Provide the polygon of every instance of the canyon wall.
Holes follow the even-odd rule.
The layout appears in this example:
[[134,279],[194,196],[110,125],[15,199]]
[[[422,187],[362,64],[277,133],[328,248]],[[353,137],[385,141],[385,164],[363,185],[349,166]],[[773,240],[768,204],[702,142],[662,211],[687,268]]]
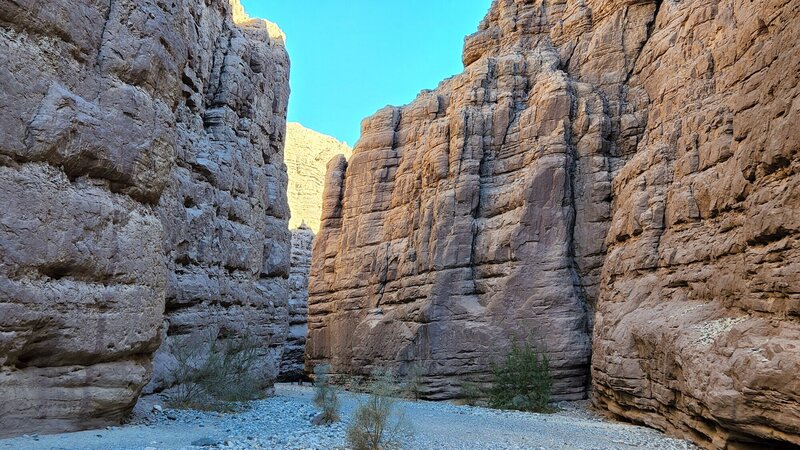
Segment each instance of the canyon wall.
[[267,385],[276,378],[288,329],[288,312],[291,235],[288,229],[287,170],[283,161],[288,97],[289,63],[282,32],[264,20],[249,18],[235,2],[233,25],[227,17],[207,16],[196,18],[202,29],[219,30],[214,33],[199,33],[200,46],[183,71],[183,102],[178,109],[176,162],[158,209],[165,231],[168,273],[165,316],[167,337],[155,359],[155,373],[148,391],[170,387],[175,352],[184,351],[180,347],[216,337],[245,336],[260,343],[257,367]]
[[308,286],[312,255],[312,247],[315,233],[306,226],[301,224],[300,228],[292,230],[291,253],[291,262],[289,280],[289,299],[288,303],[289,323],[289,330],[287,339],[283,349],[283,355],[280,368],[279,379],[286,381],[295,381],[305,379],[304,355],[307,329],[308,301]]
[[319,231],[322,212],[322,197],[327,162],[337,155],[342,155],[349,158],[353,150],[345,143],[341,142],[334,138],[304,127],[298,123],[289,122],[287,126],[286,135],[285,159],[289,175],[288,194],[288,200],[291,213],[289,224],[290,229],[299,229],[303,223],[315,233]]
[[[233,23],[231,5],[224,0],[140,1],[1,1],[0,6],[0,159],[0,396],[0,436],[73,430],[117,423],[132,407],[151,375],[153,355],[160,345],[166,304],[170,333],[206,319],[212,312],[194,312],[189,305],[206,301],[216,315],[256,326],[260,335],[278,341],[285,336],[289,244],[286,172],[282,157],[288,84],[288,61],[280,36],[269,37],[267,23],[240,19],[238,26]],[[279,355],[271,355],[269,361],[275,373]]]
[[349,161],[333,159],[326,180],[322,226],[314,245],[309,298],[308,366],[330,361],[336,374],[366,374],[375,366],[388,365],[403,373],[414,360],[424,365],[427,397],[455,397],[463,380],[485,380],[490,363],[515,339],[530,338],[550,355],[557,399],[579,398],[587,394],[591,355],[595,405],[616,415],[692,439],[709,449],[798,444],[800,395],[796,374],[800,363],[797,246],[799,232],[798,145],[798,0],[704,0],[691,2],[636,0],[496,0],[478,32],[465,40],[464,71],[403,107],[388,107],[362,123],[362,137]]
[[304,367],[304,355],[307,327],[307,314],[308,286],[311,261],[311,251],[315,232],[319,230],[322,211],[322,198],[327,164],[330,159],[339,155],[349,158],[353,151],[350,147],[334,138],[304,127],[298,123],[287,123],[286,135],[285,159],[289,176],[288,199],[291,215],[289,224],[292,231],[291,264],[289,283],[289,315],[290,329],[281,364],[280,379],[291,381],[305,378]]
[[378,365],[396,365],[401,373],[414,361],[426,370],[426,395],[434,399],[456,396],[463,381],[485,381],[492,363],[516,340],[530,340],[548,354],[554,374],[556,399],[584,399],[589,382],[591,320],[611,213],[611,177],[622,156],[634,151],[643,116],[634,110],[624,85],[654,21],[656,2],[618,2],[600,11],[576,4],[517,1],[495,1],[479,31],[465,40],[464,72],[423,93],[410,106],[386,108],[363,122],[361,138],[348,165],[333,163],[328,180],[322,228],[315,243],[311,274],[308,355],[309,365],[330,359],[335,373],[365,373]]
[[651,38],[637,60],[629,85],[646,93],[648,118],[639,147],[614,180],[614,216],[607,239],[608,251],[603,271],[594,335],[593,372],[596,404],[614,414],[679,434],[712,448],[782,448],[780,442],[800,443],[800,193],[800,1],[771,0],[759,1],[662,2]]

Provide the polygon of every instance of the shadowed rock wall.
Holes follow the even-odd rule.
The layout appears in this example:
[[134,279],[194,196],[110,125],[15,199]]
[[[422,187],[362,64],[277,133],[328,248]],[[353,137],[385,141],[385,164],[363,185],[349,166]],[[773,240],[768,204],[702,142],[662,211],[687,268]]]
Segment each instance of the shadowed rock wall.
[[291,265],[289,280],[289,331],[286,343],[283,349],[283,356],[280,369],[280,379],[288,381],[297,381],[305,378],[304,355],[307,330],[308,300],[308,286],[312,255],[312,247],[315,233],[303,224],[299,229],[292,230],[292,242]]
[[250,21],[234,25],[228,1],[16,1],[0,1],[0,205],[0,435],[67,431],[116,423],[131,409],[152,371],[152,357],[161,342],[165,298],[172,330],[180,330],[184,304],[211,297],[221,313],[255,322],[278,342],[285,334],[289,241],[282,146],[284,136],[288,61],[280,40],[269,37],[266,24]]
[[[159,205],[159,214],[166,230],[165,248],[169,273],[166,295],[166,320],[167,338],[156,358],[155,373],[150,389],[160,389],[170,385],[169,372],[174,363],[171,345],[193,335],[216,335],[220,338],[247,335],[261,344],[258,366],[267,386],[276,378],[288,329],[289,272],[292,236],[288,230],[287,172],[284,157],[289,66],[283,35],[275,26],[263,20],[249,18],[234,3],[235,23],[222,22],[218,36],[197,36],[211,50],[192,57],[183,74],[183,95],[186,100],[178,110],[178,153],[167,190]],[[199,18],[205,28],[216,28],[202,22],[216,17]]]

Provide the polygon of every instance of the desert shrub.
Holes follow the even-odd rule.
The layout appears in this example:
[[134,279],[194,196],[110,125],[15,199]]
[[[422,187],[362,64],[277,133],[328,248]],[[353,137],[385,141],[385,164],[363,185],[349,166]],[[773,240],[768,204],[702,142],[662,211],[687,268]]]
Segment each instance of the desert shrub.
[[409,398],[416,400],[420,399],[422,392],[425,370],[420,362],[416,362],[408,367],[404,380],[403,386],[405,395]]
[[367,380],[364,376],[353,375],[348,378],[345,384],[347,390],[354,392],[366,392],[369,388]]
[[339,374],[332,377],[332,384],[338,386],[347,391],[354,392],[365,392],[367,383],[365,377],[359,375],[345,374]]
[[219,340],[216,331],[187,337],[179,337],[174,340],[171,347],[175,362],[170,373],[170,381],[175,387],[171,395],[170,405],[174,407],[215,410],[226,410],[232,407],[230,403],[245,402],[262,397],[262,385],[263,375],[258,368],[259,348],[258,340],[248,333],[235,337]]
[[330,365],[318,365],[314,368],[315,380],[314,378],[315,392],[314,404],[322,410],[320,417],[320,424],[330,424],[339,421],[340,402],[335,388],[331,385],[330,372]]
[[548,357],[528,342],[521,344],[514,342],[508,354],[503,362],[493,367],[494,383],[490,392],[490,405],[496,408],[538,412],[547,412],[551,411],[549,404],[551,396],[552,382]]
[[467,381],[462,384],[459,397],[460,402],[466,405],[473,406],[477,406],[479,403],[483,395],[483,392],[480,387],[477,383]]
[[374,372],[367,399],[362,401],[355,412],[347,431],[347,439],[351,447],[355,450],[388,450],[401,448],[404,440],[408,439],[413,431],[402,413],[396,410],[396,400],[392,397],[398,393],[396,380],[391,370],[387,369]]

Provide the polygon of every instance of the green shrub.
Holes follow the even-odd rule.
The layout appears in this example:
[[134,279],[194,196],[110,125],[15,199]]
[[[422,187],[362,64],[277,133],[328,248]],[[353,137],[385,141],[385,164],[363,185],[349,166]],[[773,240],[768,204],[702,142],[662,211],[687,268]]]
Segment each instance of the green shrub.
[[416,362],[408,367],[404,380],[404,392],[407,397],[416,400],[420,399],[422,392],[425,370],[420,362]]
[[477,383],[467,381],[463,383],[461,387],[461,391],[459,397],[460,402],[466,405],[473,406],[477,406],[479,403],[483,394],[483,393],[480,387]]
[[218,333],[215,331],[188,337],[179,337],[173,340],[171,347],[175,362],[170,373],[171,384],[175,387],[171,395],[170,406],[178,408],[187,408],[209,410],[228,410],[233,407],[230,403],[246,402],[263,396],[262,384],[264,376],[258,367],[259,351],[259,341],[248,333],[222,340],[218,338]]
[[330,365],[317,365],[314,369],[315,379],[314,377],[315,393],[314,404],[322,410],[319,421],[320,424],[329,424],[337,422],[340,420],[339,412],[340,408],[340,402],[335,388],[331,384],[330,375]]
[[366,400],[362,401],[357,409],[347,430],[347,439],[351,447],[355,450],[388,450],[401,448],[404,440],[408,439],[412,433],[410,426],[401,412],[396,411],[396,400],[392,397],[398,393],[396,379],[390,369],[376,371],[373,375],[373,380],[370,386],[370,392]]
[[521,345],[514,341],[510,351],[503,362],[493,367],[494,383],[490,393],[490,405],[495,408],[540,412],[551,412],[549,405],[552,389],[552,378],[547,356],[539,351],[535,346],[527,343]]

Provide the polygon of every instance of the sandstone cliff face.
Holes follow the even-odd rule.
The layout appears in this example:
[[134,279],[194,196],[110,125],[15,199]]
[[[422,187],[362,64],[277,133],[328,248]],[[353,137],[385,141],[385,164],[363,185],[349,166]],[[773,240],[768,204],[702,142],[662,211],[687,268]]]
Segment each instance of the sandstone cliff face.
[[582,397],[587,387],[593,310],[597,309],[592,361],[596,404],[617,415],[689,437],[708,447],[736,446],[735,440],[798,443],[798,291],[797,242],[799,209],[797,172],[798,122],[798,0],[754,2],[711,0],[693,2],[630,0],[547,1],[496,0],[477,33],[467,38],[464,52],[465,72],[422,94],[409,106],[385,109],[364,121],[362,136],[350,161],[332,160],[326,182],[322,226],[314,247],[310,288],[308,365],[329,360],[338,373],[364,373],[377,364],[404,368],[413,359],[424,363],[429,397],[453,396],[463,378],[480,379],[513,337],[532,336],[551,355],[558,399]]
[[287,173],[283,158],[285,137],[289,63],[283,43],[284,35],[266,21],[248,18],[234,2],[235,25],[225,22],[205,24],[205,28],[220,29],[214,37],[200,36],[209,49],[192,56],[183,73],[183,94],[185,101],[177,110],[177,159],[158,209],[166,230],[165,243],[169,273],[166,294],[166,322],[167,338],[156,356],[155,373],[149,389],[157,390],[170,385],[169,374],[174,362],[172,345],[189,335],[250,336],[262,344],[258,365],[268,385],[277,376],[283,344],[288,330],[288,282],[292,237],[288,230]]
[[304,356],[307,327],[308,286],[311,261],[311,251],[315,232],[319,229],[322,212],[323,189],[328,160],[339,155],[346,158],[352,154],[350,147],[334,138],[306,128],[297,123],[288,123],[286,133],[285,159],[289,176],[288,199],[291,212],[290,226],[292,230],[291,265],[289,281],[289,318],[290,328],[281,365],[280,375],[281,379],[293,381],[304,378]]
[[173,318],[181,316],[175,301],[190,302],[203,295],[190,290],[195,260],[215,267],[225,280],[241,279],[241,285],[260,280],[249,292],[234,292],[234,282],[221,283],[229,294],[215,299],[222,309],[241,304],[263,312],[258,319],[285,316],[285,305],[267,306],[268,298],[286,293],[289,235],[286,229],[285,168],[280,157],[286,104],[288,63],[283,47],[268,37],[265,27],[253,21],[236,28],[228,1],[49,1],[0,1],[0,181],[0,399],[0,435],[61,431],[102,426],[118,421],[128,412],[151,374],[152,356],[160,344],[166,291]]
[[611,174],[619,156],[634,149],[631,134],[641,118],[619,119],[628,106],[622,87],[647,36],[656,9],[654,2],[623,2],[591,20],[592,9],[562,2],[544,8],[540,2],[495,1],[479,32],[465,40],[465,72],[442,83],[436,90],[424,92],[409,107],[387,108],[363,122],[362,136],[347,167],[334,163],[328,180],[322,228],[315,244],[310,293],[309,363],[330,359],[336,372],[365,372],[376,364],[399,363],[401,372],[410,361],[421,361],[426,369],[427,394],[434,398],[454,396],[465,379],[484,379],[492,362],[516,339],[531,339],[548,352],[555,377],[556,399],[584,398],[589,380],[591,306],[596,299],[606,231],[610,220]]
[[800,445],[800,195],[800,33],[798,1],[768,0],[759,2],[724,1],[662,2],[652,35],[638,59],[630,83],[645,91],[649,100],[645,131],[636,153],[614,179],[614,218],[606,241],[609,248],[603,272],[594,337],[593,373],[597,404],[615,414],[689,437],[711,448],[779,448],[779,441]]
[[289,225],[291,229],[299,228],[303,223],[315,233],[320,229],[320,218],[322,214],[322,198],[326,167],[327,163],[336,155],[342,155],[349,158],[353,150],[346,144],[338,141],[334,138],[306,128],[297,123],[288,123],[286,134],[285,159],[289,175],[288,198],[291,214]]
[[279,377],[286,381],[297,381],[305,378],[304,355],[307,330],[308,300],[308,286],[312,255],[312,246],[315,235],[307,226],[301,225],[298,229],[292,230],[291,265],[289,280],[289,300],[288,304],[289,320],[289,333],[283,351]]

